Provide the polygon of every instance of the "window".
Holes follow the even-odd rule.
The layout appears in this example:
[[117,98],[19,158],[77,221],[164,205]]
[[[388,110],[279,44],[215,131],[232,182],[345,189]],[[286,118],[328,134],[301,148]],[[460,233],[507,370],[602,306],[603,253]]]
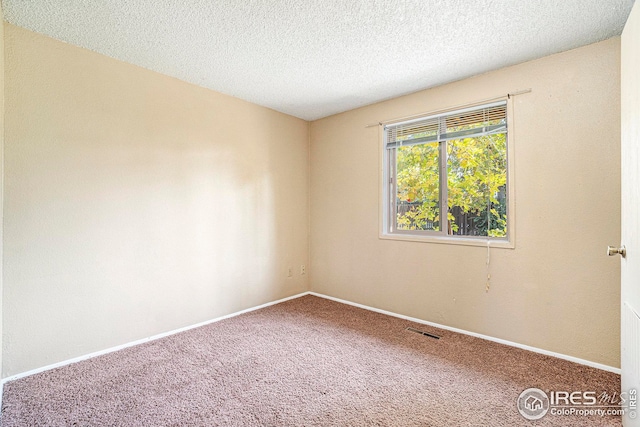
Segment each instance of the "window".
[[507,105],[504,101],[414,119],[384,126],[383,187],[383,237],[408,237],[412,240],[438,240],[464,242],[472,244],[486,244],[486,240],[509,243],[510,228],[508,153]]

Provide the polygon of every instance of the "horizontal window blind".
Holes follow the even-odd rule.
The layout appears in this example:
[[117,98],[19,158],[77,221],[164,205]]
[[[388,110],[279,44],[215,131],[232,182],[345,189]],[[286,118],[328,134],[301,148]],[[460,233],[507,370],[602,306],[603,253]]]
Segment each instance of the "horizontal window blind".
[[496,103],[465,109],[388,125],[384,127],[386,138],[386,149],[392,149],[402,146],[414,145],[458,139],[474,137],[506,132],[507,128],[506,113],[506,101],[501,101]]

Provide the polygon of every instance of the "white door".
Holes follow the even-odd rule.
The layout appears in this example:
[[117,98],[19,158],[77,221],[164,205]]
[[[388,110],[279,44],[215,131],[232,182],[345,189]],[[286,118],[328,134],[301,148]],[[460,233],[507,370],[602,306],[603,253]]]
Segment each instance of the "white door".
[[622,210],[622,243],[626,248],[626,256],[621,261],[621,345],[622,393],[626,392],[629,409],[623,418],[623,426],[628,427],[640,427],[640,407],[638,396],[640,389],[640,209],[640,2],[636,2],[623,32],[621,54],[621,90],[622,162],[621,166]]

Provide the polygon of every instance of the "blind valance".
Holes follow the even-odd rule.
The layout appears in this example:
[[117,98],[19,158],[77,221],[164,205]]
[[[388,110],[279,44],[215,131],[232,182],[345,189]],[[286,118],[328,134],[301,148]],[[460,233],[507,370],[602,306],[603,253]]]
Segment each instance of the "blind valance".
[[506,100],[495,103],[434,115],[393,124],[385,125],[386,149],[392,149],[402,146],[414,145],[458,139],[482,136],[506,132],[507,128],[506,111]]

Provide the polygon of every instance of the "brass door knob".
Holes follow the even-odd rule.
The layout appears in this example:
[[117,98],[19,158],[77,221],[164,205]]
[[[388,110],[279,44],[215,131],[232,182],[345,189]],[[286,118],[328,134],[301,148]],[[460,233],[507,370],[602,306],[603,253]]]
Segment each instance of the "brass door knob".
[[608,246],[607,251],[608,256],[613,256],[617,254],[621,255],[623,258],[626,257],[626,250],[625,246],[618,247]]

